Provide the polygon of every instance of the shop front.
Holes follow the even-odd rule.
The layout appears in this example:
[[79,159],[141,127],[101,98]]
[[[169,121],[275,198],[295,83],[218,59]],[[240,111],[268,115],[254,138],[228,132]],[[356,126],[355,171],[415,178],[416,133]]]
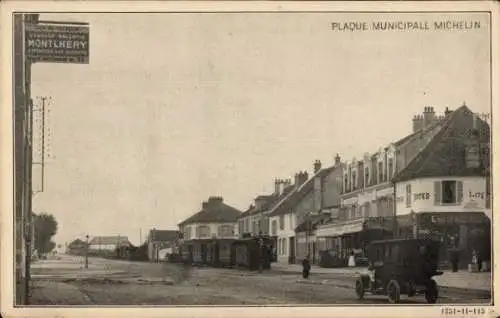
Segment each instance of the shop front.
[[316,233],[317,238],[321,237],[329,240],[333,240],[333,246],[329,249],[341,262],[347,265],[347,260],[352,253],[359,263],[365,263],[365,250],[368,243],[377,240],[387,239],[392,238],[394,218],[376,217],[371,218],[363,218],[330,224],[326,224],[319,227]]
[[482,261],[490,261],[491,257],[491,222],[484,212],[426,212],[400,216],[398,216],[398,230],[397,232],[399,237],[428,237],[441,241],[440,259],[443,266],[449,264],[450,250],[459,250],[460,267],[465,268],[471,262],[473,251],[479,254]]

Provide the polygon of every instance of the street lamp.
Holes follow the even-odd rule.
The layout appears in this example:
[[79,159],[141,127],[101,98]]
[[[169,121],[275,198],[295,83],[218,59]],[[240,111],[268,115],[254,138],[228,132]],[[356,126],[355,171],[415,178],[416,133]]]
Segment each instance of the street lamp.
[[85,269],[88,269],[88,258],[89,242],[89,235],[87,235],[89,234],[85,235],[86,240],[85,257]]

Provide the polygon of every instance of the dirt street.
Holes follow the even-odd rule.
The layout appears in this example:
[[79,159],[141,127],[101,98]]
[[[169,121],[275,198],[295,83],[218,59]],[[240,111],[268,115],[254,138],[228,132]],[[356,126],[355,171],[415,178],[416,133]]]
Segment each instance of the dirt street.
[[[136,263],[119,261],[99,260],[108,264],[106,266],[127,271],[131,274],[127,277],[65,278],[56,279],[57,283],[70,287],[84,295],[85,303],[89,305],[254,305],[307,304],[387,304],[387,299],[382,296],[372,296],[362,301],[357,300],[354,291],[352,278],[334,278],[316,274],[306,281],[294,274],[280,274],[265,272],[261,274],[234,269],[194,268],[184,268],[180,265],[170,264]],[[35,290],[32,305],[41,304],[67,305],[82,302],[67,296],[49,300],[43,296],[43,291],[50,280],[39,280],[34,283]],[[440,303],[485,303],[489,301],[480,295],[464,295],[449,293],[443,293]],[[406,299],[402,298],[402,303],[424,303],[423,296]]]

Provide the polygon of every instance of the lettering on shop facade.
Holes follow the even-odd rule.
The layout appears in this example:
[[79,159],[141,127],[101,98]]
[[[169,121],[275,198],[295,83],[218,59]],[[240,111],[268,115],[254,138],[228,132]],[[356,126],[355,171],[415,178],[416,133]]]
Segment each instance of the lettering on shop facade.
[[426,192],[421,192],[423,193],[415,193],[413,198],[415,201],[418,200],[430,200],[430,193]]

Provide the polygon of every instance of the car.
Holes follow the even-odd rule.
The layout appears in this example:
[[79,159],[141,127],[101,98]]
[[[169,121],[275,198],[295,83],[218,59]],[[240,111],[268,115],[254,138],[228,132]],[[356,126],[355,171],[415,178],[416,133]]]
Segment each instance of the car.
[[388,296],[389,302],[395,304],[400,302],[401,295],[406,295],[409,297],[424,294],[427,303],[435,303],[438,298],[438,290],[437,285],[433,277],[442,275],[442,272],[437,270],[439,262],[439,254],[440,242],[429,238],[413,238],[409,239],[395,239],[375,241],[368,245],[366,250],[369,266],[369,274],[364,273],[356,280],[355,289],[358,299],[362,300],[367,294]]

